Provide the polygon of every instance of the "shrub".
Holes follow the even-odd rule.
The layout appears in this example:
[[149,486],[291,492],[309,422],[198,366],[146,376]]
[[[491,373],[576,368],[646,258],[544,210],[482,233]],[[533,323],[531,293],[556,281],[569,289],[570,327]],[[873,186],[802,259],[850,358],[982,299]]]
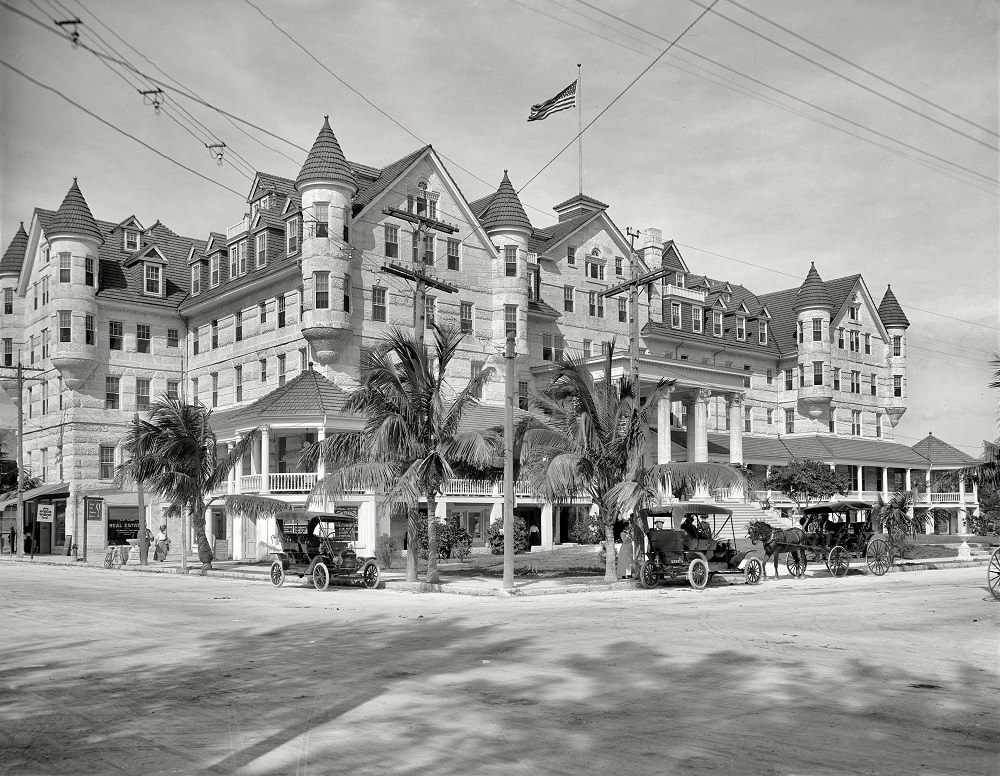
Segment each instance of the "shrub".
[[392,567],[394,560],[400,555],[400,547],[396,540],[387,534],[383,534],[377,537],[375,548],[375,556],[378,563],[382,568],[388,569]]
[[[455,516],[450,518],[445,523],[437,522],[436,529],[438,548],[438,557],[442,559],[455,558],[462,560],[471,552],[472,538],[466,530],[461,527],[459,518]],[[427,519],[422,519],[418,523],[417,532],[418,556],[426,561],[428,553]]]
[[967,530],[971,533],[982,536],[994,536],[1000,534],[1000,515],[996,512],[986,512],[976,516],[967,516]]
[[596,544],[603,539],[604,532],[596,517],[592,517],[588,512],[581,510],[574,510],[569,525],[569,540],[574,543],[585,544]]
[[[514,516],[513,521],[514,534],[513,539],[515,555],[529,552],[528,533],[528,527],[526,522],[522,517]],[[491,553],[495,555],[502,555],[504,551],[503,522],[502,518],[493,522],[487,530],[485,538],[491,549]]]

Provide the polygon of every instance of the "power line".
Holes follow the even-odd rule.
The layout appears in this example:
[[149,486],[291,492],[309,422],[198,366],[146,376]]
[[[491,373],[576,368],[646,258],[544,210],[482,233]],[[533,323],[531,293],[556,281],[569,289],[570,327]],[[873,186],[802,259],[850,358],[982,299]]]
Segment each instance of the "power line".
[[222,188],[243,198],[244,195],[226,185],[199,172],[176,160],[131,134],[123,130],[76,102],[60,91],[35,79],[4,60],[0,59],[0,64],[41,88],[53,93],[80,110],[106,126],[125,136],[169,162],[197,176],[202,179]]
[[[813,109],[908,149],[966,173],[977,178],[995,185],[998,181],[994,178],[903,141],[879,130],[874,129],[821,106],[792,94],[742,72],[682,46],[678,45],[678,49],[714,65],[792,100],[803,104]],[[630,27],[637,29],[661,41],[669,40],[658,34],[635,25],[583,0],[574,1]]]
[[[868,86],[773,39],[747,26],[716,10],[715,15],[791,54],[871,94],[881,98],[898,107],[963,137],[994,151],[999,150],[995,146],[949,125],[904,103],[875,90]],[[690,0],[694,5],[704,8],[699,0]],[[576,0],[582,3],[586,0]]]
[[691,29],[698,23],[719,0],[713,0],[712,4],[700,14],[648,65],[603,109],[582,129],[567,144],[518,190],[518,194],[526,188],[532,182],[595,123],[641,78]]

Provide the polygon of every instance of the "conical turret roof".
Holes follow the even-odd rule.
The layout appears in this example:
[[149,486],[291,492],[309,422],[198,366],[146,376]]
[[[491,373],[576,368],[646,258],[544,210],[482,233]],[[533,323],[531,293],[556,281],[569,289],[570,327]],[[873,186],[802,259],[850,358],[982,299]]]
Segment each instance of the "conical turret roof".
[[0,275],[15,274],[19,273],[23,264],[28,242],[28,237],[22,221],[19,227],[7,249],[0,260]]
[[329,124],[328,116],[325,116],[324,124],[319,133],[296,180],[296,188],[310,180],[332,180],[348,184],[353,187],[356,193],[359,187],[355,177]]
[[815,267],[815,263],[811,263],[810,269],[798,292],[794,307],[796,311],[812,308],[828,308],[832,307],[825,289],[823,281]]
[[74,176],[73,183],[50,224],[49,232],[53,234],[68,234],[89,237],[103,244],[103,236],[78,185]]
[[496,193],[486,203],[478,217],[485,230],[518,228],[532,231],[532,226],[525,212],[518,196],[505,169],[503,178]]
[[891,289],[891,285],[888,285],[886,292],[878,308],[878,313],[883,323],[887,328],[891,327],[896,328],[908,328],[909,322],[906,316]]

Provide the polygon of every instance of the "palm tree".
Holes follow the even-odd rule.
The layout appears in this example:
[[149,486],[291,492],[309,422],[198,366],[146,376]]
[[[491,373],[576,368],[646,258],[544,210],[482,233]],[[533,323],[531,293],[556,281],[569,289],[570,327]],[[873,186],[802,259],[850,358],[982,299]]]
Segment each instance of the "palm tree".
[[918,514],[914,511],[913,517],[909,514],[914,505],[914,495],[911,491],[897,490],[887,501],[883,499],[881,493],[877,494],[876,502],[871,512],[873,528],[877,532],[887,534],[890,547],[895,555],[899,555],[906,537],[914,535],[936,516],[937,510],[930,508]]
[[420,347],[412,333],[393,328],[381,345],[362,356],[363,385],[348,398],[344,410],[365,416],[365,426],[361,431],[336,434],[311,447],[302,457],[303,464],[312,465],[322,458],[330,471],[314,488],[309,498],[324,497],[335,500],[350,491],[371,490],[384,494],[382,501],[385,508],[405,507],[408,511],[407,581],[417,580],[417,507],[421,498],[426,499],[428,544],[427,582],[438,582],[436,502],[450,480],[486,469],[497,458],[497,439],[487,429],[459,430],[463,415],[477,403],[483,387],[492,379],[493,369],[485,369],[454,394],[448,387],[448,370],[464,337],[456,330],[436,326],[432,348]]
[[[0,495],[17,491],[18,482],[17,469],[17,462],[8,458],[9,440],[9,433],[3,430],[0,434]],[[22,490],[27,490],[37,487],[41,484],[40,480],[31,476],[29,468],[25,466],[21,478]]]
[[629,377],[611,380],[611,356],[609,352],[605,362],[603,380],[596,380],[585,359],[571,357],[559,362],[557,374],[549,387],[530,399],[539,417],[524,429],[522,445],[522,470],[533,489],[550,502],[569,501],[585,493],[598,508],[607,546],[605,580],[612,583],[617,577],[613,546],[615,525],[655,498],[660,488],[670,490],[680,487],[692,491],[743,484],[743,478],[737,470],[721,464],[699,463],[678,463],[643,466],[643,454],[650,411],[668,384],[661,380],[641,402],[637,386]]
[[[116,482],[119,486],[139,482],[146,489],[158,494],[168,502],[167,514],[188,514],[195,534],[199,557],[204,569],[210,569],[213,555],[206,533],[205,509],[215,498],[210,494],[222,485],[232,470],[259,437],[260,429],[256,429],[244,436],[224,458],[218,457],[216,436],[210,425],[211,410],[201,404],[188,404],[178,398],[163,397],[151,405],[147,419],[141,419],[125,437],[124,447],[127,458],[116,470]],[[262,513],[268,514],[285,505],[277,500],[254,497],[227,497],[229,507],[239,506],[245,510],[255,507]]]

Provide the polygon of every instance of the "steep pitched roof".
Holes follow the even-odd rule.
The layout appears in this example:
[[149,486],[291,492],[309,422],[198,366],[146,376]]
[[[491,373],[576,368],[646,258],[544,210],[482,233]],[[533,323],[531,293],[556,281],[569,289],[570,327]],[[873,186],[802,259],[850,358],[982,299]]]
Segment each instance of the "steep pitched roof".
[[104,237],[87,204],[78,185],[76,177],[72,184],[54,218],[48,231],[52,233],[77,235],[94,238],[99,241],[103,241]]
[[349,184],[357,191],[358,183],[350,166],[347,162],[326,116],[322,127],[296,179],[296,187],[307,181],[315,179],[333,180]]
[[825,292],[824,284],[813,262],[804,281],[799,289],[795,304],[795,311],[811,308],[828,308],[832,306]]
[[878,307],[878,313],[885,327],[908,328],[909,322],[906,316],[891,289],[891,285],[889,285],[881,302]]
[[[757,297],[761,307],[766,306],[771,315],[770,328],[773,340],[777,342],[781,353],[785,354],[797,352],[797,319],[796,308],[799,298],[800,287],[763,294]],[[822,283],[822,293],[826,296],[827,304],[820,305],[836,310],[842,307],[861,275],[850,275]]]
[[28,243],[28,237],[22,221],[18,229],[6,250],[0,260],[0,275],[11,274],[15,275],[20,273]]
[[976,463],[977,459],[963,452],[948,444],[929,433],[925,438],[912,446],[913,450],[933,465],[950,465],[967,466]]
[[[354,199],[355,208],[363,207],[369,204],[377,197],[420,156],[430,149],[429,145],[420,148],[380,169],[367,167],[371,173],[363,177],[369,180],[364,186],[363,184]],[[358,166],[353,163],[348,163],[354,166]]]
[[275,193],[280,196],[289,197],[296,196],[295,182],[289,179],[256,170],[256,181],[258,185],[254,187],[252,193],[259,197],[266,193]]
[[348,395],[340,388],[311,368],[249,405],[234,412],[229,418],[233,420],[256,419],[271,415],[312,415],[328,413],[342,413]]
[[488,231],[496,229],[517,228],[532,231],[532,226],[515,191],[505,170],[502,180],[496,192],[488,197],[476,201],[473,210],[484,229]]
[[528,250],[537,253],[542,253],[550,247],[555,246],[570,234],[583,226],[592,219],[597,217],[600,211],[595,211],[582,214],[571,219],[559,222],[551,226],[533,230],[528,243]]

